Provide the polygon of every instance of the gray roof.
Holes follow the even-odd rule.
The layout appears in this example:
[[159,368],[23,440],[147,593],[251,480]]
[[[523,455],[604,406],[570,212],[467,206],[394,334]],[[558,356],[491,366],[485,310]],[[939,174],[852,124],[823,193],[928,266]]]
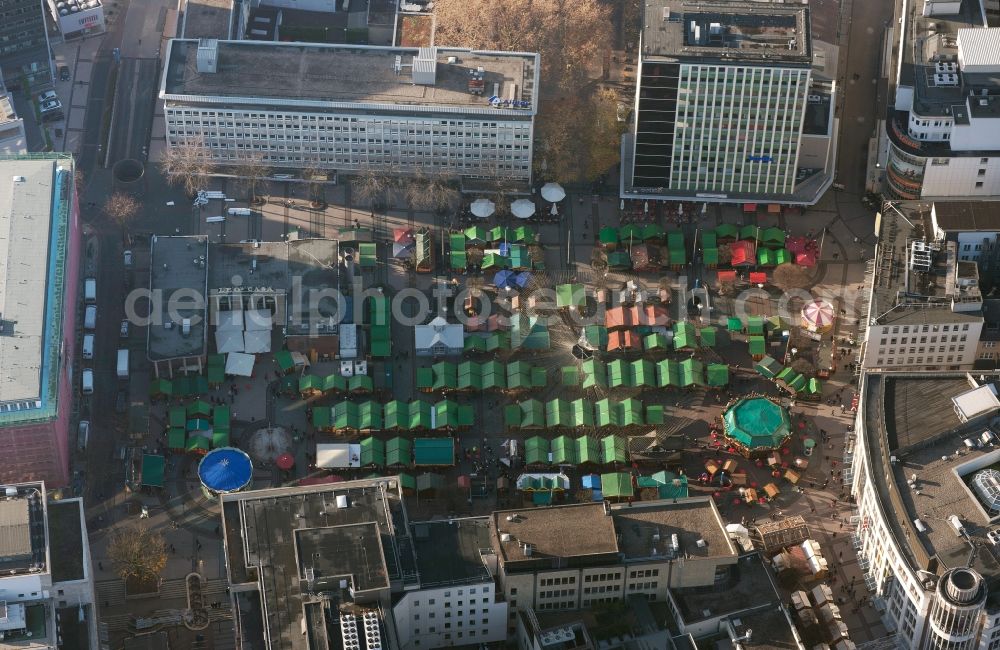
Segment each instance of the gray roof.
[[61,318],[62,307],[48,304],[49,278],[54,196],[56,189],[56,170],[60,161],[52,160],[13,159],[0,162],[0,304],[4,331],[0,339],[0,403],[39,401],[42,396],[42,370],[44,349],[47,344],[46,318]]
[[887,313],[882,315],[878,319],[878,324],[883,325],[953,323],[973,323],[982,321],[982,316],[979,311],[967,312],[952,312],[950,303],[934,303],[929,305],[918,304],[914,305],[902,304],[897,306]]
[[[657,553],[661,556],[667,553],[667,541],[676,533],[684,553],[695,558],[736,556],[736,551],[730,540],[714,503],[709,498],[686,498],[675,503],[666,500],[634,503],[624,507],[613,507],[612,514],[619,537],[619,546],[626,560],[649,558],[654,545],[651,541],[653,533],[659,533],[663,548],[658,548]],[[698,546],[698,540],[704,540],[705,546]]]
[[[161,322],[151,324],[147,329],[149,359],[160,360],[203,355],[206,351],[206,291],[207,268],[202,259],[208,256],[207,238],[203,236],[154,236],[151,245],[151,289],[155,294],[159,290]],[[170,306],[172,301],[194,307],[174,310],[177,320],[173,321]],[[191,330],[188,336],[183,335],[181,325],[184,318],[191,318]],[[200,304],[181,300],[181,296],[193,296],[200,296]],[[169,329],[164,326],[168,322],[172,325]]]
[[[537,107],[535,88],[538,71],[538,58],[536,54],[476,51],[461,49],[425,48],[435,54],[436,77],[433,84],[426,85],[413,83],[411,68],[419,49],[364,46],[267,42],[263,41],[219,41],[217,72],[199,72],[196,60],[197,40],[171,40],[160,97],[181,102],[195,102],[208,98],[243,98],[245,103],[264,103],[271,106],[287,103],[318,108],[378,108],[390,110],[403,106],[428,110],[476,110],[500,119],[529,119]],[[495,86],[501,99],[516,99],[531,102],[528,109],[493,109],[488,102]],[[484,91],[477,95],[469,92],[470,73],[483,69]]]
[[412,535],[422,587],[458,581],[491,580],[491,575],[482,558],[481,551],[491,547],[490,521],[488,517],[418,522],[411,525]]
[[[663,57],[679,60],[689,59],[700,64],[721,61],[732,63],[750,62],[765,65],[811,64],[810,26],[808,9],[801,5],[796,6],[769,2],[741,2],[730,0],[710,0],[696,4],[682,0],[655,0],[646,3],[642,37],[643,57]],[[699,28],[700,40],[695,40],[691,25],[693,21]],[[722,27],[713,32],[712,24]]]
[[13,499],[0,501],[0,558],[8,559],[21,558],[30,556],[33,550],[31,541],[30,526],[30,514],[28,500],[24,498]]
[[979,231],[1000,232],[1000,201],[941,201],[933,203],[933,211],[934,221],[937,227],[947,232],[958,232]]
[[[589,556],[606,559],[616,557],[619,550],[614,523],[604,503],[589,503],[551,507],[492,512],[493,543],[507,570],[516,570],[520,567],[533,568],[537,565],[549,566],[553,558],[571,559]],[[530,557],[523,552],[522,544],[530,544],[532,548]],[[511,541],[501,541],[502,533],[510,533]],[[508,521],[507,516],[512,516],[514,520]]]
[[[992,524],[980,504],[958,475],[955,469],[986,454],[1000,454],[996,449],[968,450],[962,442],[965,437],[978,438],[984,425],[962,425],[950,405],[950,398],[970,387],[963,373],[924,373],[920,375],[867,373],[864,386],[865,419],[862,431],[873,467],[869,477],[878,494],[895,541],[914,570],[926,570],[940,574],[946,569],[969,563],[989,580],[1000,576],[1000,558],[995,553],[995,546],[985,538]],[[948,520],[953,514],[959,518],[975,545],[975,549],[950,526]],[[914,522],[919,518],[926,531],[918,531]],[[885,466],[881,460],[895,457],[896,462]],[[1000,375],[992,374],[986,380],[1000,381]],[[915,473],[917,480],[913,487],[908,483]]]
[[[414,580],[416,571],[410,547],[402,545],[399,536],[405,535],[406,519],[398,484],[393,477],[314,486],[270,489],[226,495],[222,497],[228,575],[232,584],[255,582],[261,597],[238,601],[238,606],[247,609],[247,615],[239,617],[247,629],[243,631],[249,638],[268,638],[273,650],[311,650],[310,639],[301,632],[307,604],[316,600],[307,591],[340,593],[339,581],[346,578],[356,591],[388,589],[390,580]],[[337,507],[337,496],[347,497],[348,508]],[[253,609],[260,600],[264,604],[266,613]],[[310,578],[315,582],[312,590],[307,586]]]
[[234,0],[187,0],[184,6],[184,20],[180,37],[191,39],[208,38],[227,39],[231,36],[232,22],[232,11],[234,4]]

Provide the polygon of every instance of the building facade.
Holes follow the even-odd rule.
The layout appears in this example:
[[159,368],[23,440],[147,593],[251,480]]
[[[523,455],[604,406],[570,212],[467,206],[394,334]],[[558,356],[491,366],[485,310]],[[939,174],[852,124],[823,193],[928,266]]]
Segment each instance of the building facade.
[[0,0],[0,68],[9,88],[20,88],[22,78],[33,84],[44,84],[52,82],[52,66],[43,6],[44,0]]
[[256,41],[173,40],[169,45],[160,96],[164,103],[168,147],[202,142],[218,164],[233,165],[260,158],[271,167],[293,170],[311,168],[351,172],[370,169],[398,172],[531,181],[533,120],[537,109],[538,58],[537,54],[485,52],[438,48],[396,48],[279,43]]
[[23,119],[18,116],[14,107],[13,98],[7,91],[3,83],[2,75],[0,75],[0,155],[7,155],[27,153],[27,145]]
[[886,186],[890,197],[908,200],[943,198],[981,198],[1000,195],[1000,86],[996,74],[1000,69],[996,45],[1000,29],[994,16],[977,0],[962,2],[929,2],[906,0],[897,15],[901,29],[891,63],[896,75],[890,80],[890,103],[886,125],[888,140]]
[[7,180],[0,184],[0,221],[11,235],[3,249],[7,260],[4,282],[4,328],[13,328],[12,336],[0,337],[5,364],[0,371],[0,453],[5,461],[0,467],[1,481],[45,480],[52,487],[62,487],[69,481],[71,419],[74,395],[74,358],[76,347],[76,303],[79,279],[80,227],[72,158],[64,154],[30,154],[0,158],[0,175]]
[[106,24],[103,3],[99,0],[47,0],[47,6],[53,23],[57,25],[64,39],[69,40],[102,33],[106,30]]
[[799,172],[800,147],[807,110],[828,106],[832,96],[813,89],[808,9],[769,3],[704,3],[695,8],[670,0],[647,3],[634,108],[636,117],[624,145],[622,198],[666,198],[720,201],[769,200],[802,203],[814,202],[829,185],[830,179],[808,181]]

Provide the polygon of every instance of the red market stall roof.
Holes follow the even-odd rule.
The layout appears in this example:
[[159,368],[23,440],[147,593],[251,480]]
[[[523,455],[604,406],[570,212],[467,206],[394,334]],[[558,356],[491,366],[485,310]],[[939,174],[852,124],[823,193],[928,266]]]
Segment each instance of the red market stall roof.
[[782,210],[781,204],[768,204],[768,213],[775,214],[780,214]]
[[802,266],[809,267],[815,266],[816,262],[815,254],[811,251],[804,251],[795,254],[795,263]]
[[295,461],[294,457],[290,453],[285,453],[277,457],[275,461],[276,466],[280,469],[286,471],[291,469],[294,467]]
[[758,207],[756,203],[743,203],[743,209],[744,213],[755,213]]
[[764,272],[751,272],[749,275],[749,279],[751,284],[767,284],[767,274]]
[[736,278],[736,272],[733,270],[720,270],[717,274],[718,282],[735,282]]
[[618,349],[641,349],[641,340],[639,336],[631,330],[618,330],[620,331],[610,332],[609,334],[607,350],[612,351]]
[[731,265],[753,265],[756,261],[756,246],[754,242],[750,240],[741,240],[730,244],[731,258]]

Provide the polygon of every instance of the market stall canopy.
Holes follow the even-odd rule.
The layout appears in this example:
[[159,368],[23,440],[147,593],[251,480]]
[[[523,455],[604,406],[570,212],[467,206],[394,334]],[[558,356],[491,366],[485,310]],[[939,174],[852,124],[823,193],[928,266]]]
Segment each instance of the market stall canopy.
[[243,352],[249,355],[267,353],[271,351],[271,330],[256,330],[254,331],[247,331],[243,333],[244,345]]
[[415,243],[412,229],[406,228],[395,228],[393,231],[393,239],[394,243],[404,245],[410,245]]
[[322,468],[337,468],[360,467],[361,451],[361,444],[336,443],[334,444],[317,444],[315,466]]
[[513,216],[520,219],[526,219],[530,217],[534,214],[536,209],[534,203],[527,199],[518,199],[511,204],[510,209]]
[[566,198],[566,193],[563,187],[557,183],[551,182],[545,184],[541,189],[541,195],[544,200],[549,202],[556,203],[561,201]]
[[486,218],[494,214],[496,207],[494,202],[485,198],[481,198],[471,202],[470,210],[475,217],[482,218]]
[[248,377],[252,376],[255,359],[254,355],[240,352],[230,352],[227,359],[225,374],[232,376],[241,376]]
[[224,354],[244,351],[244,338],[242,328],[238,330],[222,329],[216,329],[215,335],[216,349],[220,354]]

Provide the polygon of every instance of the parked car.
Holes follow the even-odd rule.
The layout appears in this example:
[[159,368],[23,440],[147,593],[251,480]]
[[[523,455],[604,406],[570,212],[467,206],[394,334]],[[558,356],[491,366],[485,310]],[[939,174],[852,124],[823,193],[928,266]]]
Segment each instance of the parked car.
[[90,420],[80,420],[78,427],[78,434],[77,443],[79,451],[83,451],[86,449],[89,439]]
[[40,103],[40,111],[43,113],[50,113],[62,109],[62,103],[57,99],[50,99]]
[[43,104],[48,101],[55,100],[57,99],[57,93],[53,90],[48,90],[38,95],[38,103]]
[[124,266],[127,268],[132,267],[133,263],[133,254],[131,250],[124,250]]
[[117,392],[115,404],[115,411],[120,414],[124,414],[127,410],[128,396],[126,389],[122,389]]
[[71,78],[71,73],[69,67],[65,65],[60,65],[58,69],[59,77],[61,81],[69,81]]
[[120,327],[120,338],[128,338],[129,334],[129,323],[128,319],[122,319]]

